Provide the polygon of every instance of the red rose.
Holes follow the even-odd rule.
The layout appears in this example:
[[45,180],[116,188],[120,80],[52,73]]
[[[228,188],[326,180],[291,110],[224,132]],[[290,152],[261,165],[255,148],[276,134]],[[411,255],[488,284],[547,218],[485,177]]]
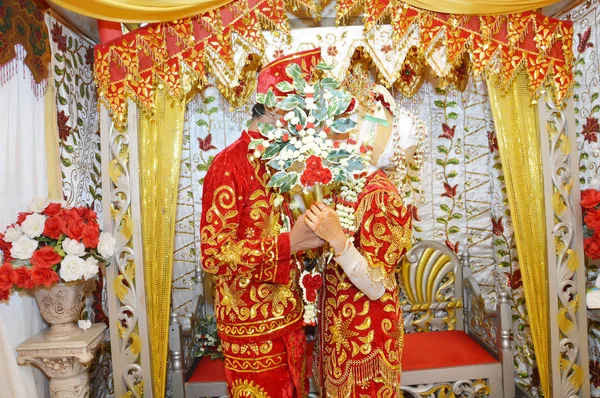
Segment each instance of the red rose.
[[94,222],[89,222],[86,226],[83,238],[83,242],[86,248],[95,248],[98,246],[99,238],[99,228],[98,224]]
[[56,252],[52,246],[46,246],[42,248],[35,251],[32,256],[30,261],[32,265],[39,267],[44,267],[48,268],[60,263],[62,256]]
[[361,153],[365,153],[367,152],[367,148],[363,145],[360,146],[360,151]]
[[355,145],[356,143],[357,142],[353,139],[348,139],[348,144]]
[[14,269],[11,274],[11,279],[14,284],[19,288],[26,289],[30,289],[33,287],[30,269],[22,265],[21,267]]
[[0,301],[3,301],[8,300],[9,296],[9,291],[0,290]]
[[284,135],[283,133],[282,140],[283,142],[287,142],[289,140],[289,136],[286,132]]
[[584,239],[584,251],[587,256],[592,259],[600,259],[600,241],[599,241],[597,236],[592,236],[592,237]]
[[264,151],[265,147],[261,144],[259,144],[256,148],[257,151],[262,153]]
[[299,131],[303,129],[303,128],[302,124],[297,124],[295,128],[296,128],[297,131]]
[[44,228],[43,235],[47,236],[53,239],[59,239],[59,238],[63,232],[65,226],[65,222],[60,216],[56,215],[48,218],[45,222]]
[[590,209],[586,211],[584,219],[585,224],[590,228],[593,229],[596,233],[600,232],[600,210],[596,209]]
[[581,206],[586,209],[590,209],[596,207],[600,202],[600,191],[593,189],[586,189],[581,192]]
[[334,148],[337,149],[340,147],[340,143],[339,141],[335,141],[333,144]]
[[312,128],[314,128],[314,123],[308,122],[306,127],[307,129]]
[[97,213],[93,210],[89,208],[85,208],[86,211],[84,215],[82,216],[84,220],[86,223],[90,222],[98,220],[97,219]]
[[35,287],[43,285],[47,287],[51,286],[59,281],[59,277],[57,273],[51,268],[43,267],[32,267],[31,272],[31,278],[33,286]]
[[323,131],[327,134],[329,134],[331,130],[328,126],[324,126],[323,129]]
[[12,243],[10,242],[6,242],[4,239],[4,235],[0,233],[0,251],[2,251],[4,261],[8,261],[12,260],[12,258],[10,254],[10,251],[12,247]]
[[64,210],[63,215],[63,217],[67,223],[74,221],[74,222],[82,220],[82,218],[79,214],[77,210],[78,209],[67,209],[69,210]]
[[18,214],[17,223],[20,226],[25,220],[29,215],[34,214],[31,212],[21,212]]
[[321,286],[322,282],[322,276],[319,274],[312,275],[310,274],[305,274],[302,278],[302,284],[306,292],[306,298],[309,303],[313,303],[317,297],[317,293]]
[[49,217],[57,216],[61,214],[63,210],[62,205],[59,203],[51,203],[44,209],[45,210],[41,213]]
[[68,237],[75,240],[80,241],[82,240],[85,232],[86,226],[82,219],[75,221],[69,221],[67,225],[63,230]]
[[13,283],[11,277],[13,271],[13,267],[12,266],[9,262],[5,262],[1,267],[0,265],[0,290],[2,290],[9,291],[12,287]]

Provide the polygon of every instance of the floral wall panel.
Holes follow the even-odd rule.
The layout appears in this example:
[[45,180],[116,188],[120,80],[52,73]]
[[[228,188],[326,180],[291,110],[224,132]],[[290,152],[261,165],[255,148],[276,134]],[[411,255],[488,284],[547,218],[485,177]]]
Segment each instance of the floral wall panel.
[[[102,218],[102,202],[99,122],[96,87],[93,78],[93,44],[68,28],[50,14],[46,14],[45,19],[49,34],[52,57],[51,66],[51,76],[54,87],[56,110],[56,130],[58,135],[62,188],[64,199],[69,206],[91,206]],[[101,344],[96,353],[96,359],[92,365],[91,388],[91,397],[105,397],[113,394],[110,344],[108,340]],[[108,322],[107,312],[106,283],[101,277],[96,284],[96,289],[88,298],[81,318],[89,319],[93,322]]]
[[[599,140],[600,126],[600,61],[598,57],[598,50],[600,46],[600,2],[596,0],[590,0],[573,10],[564,18],[574,20],[574,31],[573,50],[576,58],[575,69],[575,81],[574,92],[578,147],[580,154],[580,178],[583,189],[591,188],[600,189],[600,144]],[[600,323],[590,320],[588,326],[588,334],[591,386],[591,396],[600,398]],[[588,259],[588,286],[593,286],[598,273],[598,265]]]
[[92,206],[101,218],[100,143],[96,88],[93,78],[93,44],[70,30],[48,13],[46,19],[50,35],[50,44],[52,52],[52,68],[56,99],[57,123],[62,176],[63,194],[68,205],[76,206],[85,205]]

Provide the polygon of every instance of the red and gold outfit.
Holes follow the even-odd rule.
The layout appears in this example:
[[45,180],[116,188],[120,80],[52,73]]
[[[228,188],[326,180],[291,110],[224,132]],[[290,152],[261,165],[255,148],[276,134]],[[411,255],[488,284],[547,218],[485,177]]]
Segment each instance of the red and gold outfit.
[[354,245],[366,261],[368,276],[375,282],[382,282],[386,292],[377,300],[371,300],[352,283],[340,265],[333,261],[328,264],[324,273],[324,285],[320,300],[320,316],[317,372],[324,398],[352,398],[401,397],[399,390],[404,329],[396,277],[396,267],[411,244],[411,214],[404,205],[395,187],[389,180],[383,171],[377,171],[368,177],[365,186],[356,203],[355,222],[358,227]]
[[216,156],[205,178],[201,232],[201,246],[203,267],[206,272],[217,275],[215,312],[218,332],[223,344],[226,374],[230,397],[279,398],[306,397],[308,386],[305,359],[306,342],[302,326],[303,305],[298,283],[299,271],[291,255],[289,233],[280,233],[282,225],[282,205],[276,202],[277,194],[266,186],[269,178],[263,163],[249,154],[248,145],[252,138],[258,138],[257,132],[244,132],[240,138]]

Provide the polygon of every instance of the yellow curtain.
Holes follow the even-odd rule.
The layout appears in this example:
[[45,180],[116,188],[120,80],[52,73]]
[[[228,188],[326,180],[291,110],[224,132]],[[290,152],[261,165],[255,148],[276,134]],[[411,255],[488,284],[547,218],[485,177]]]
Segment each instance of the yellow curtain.
[[468,0],[402,0],[406,3],[419,8],[437,12],[455,14],[484,15],[496,15],[517,13],[535,10],[550,5],[560,0],[476,0],[472,1]]
[[57,129],[56,114],[56,99],[53,81],[48,81],[49,87],[44,98],[45,103],[44,114],[44,120],[46,147],[47,171],[48,193],[48,198],[56,200],[63,199],[61,171],[60,164],[60,160],[59,138]]
[[172,268],[177,200],[185,105],[182,101],[174,100],[167,95],[164,89],[157,91],[154,113],[142,112],[139,119],[139,157],[142,234],[147,312],[154,390],[154,396],[163,397],[165,393],[166,369],[168,346],[169,316],[170,312]]
[[142,22],[166,22],[201,14],[229,3],[233,0],[174,0],[152,1],[152,2],[140,0],[91,0],[87,1],[77,0],[52,0],[52,2],[71,11],[94,18],[119,22],[129,22],[133,23]]
[[506,185],[509,203],[516,241],[524,291],[535,353],[542,389],[546,398],[551,398],[551,377],[549,357],[549,312],[547,251],[545,209],[539,125],[537,106],[531,104],[529,93],[527,73],[521,68],[508,91],[492,78],[488,78],[488,87]]

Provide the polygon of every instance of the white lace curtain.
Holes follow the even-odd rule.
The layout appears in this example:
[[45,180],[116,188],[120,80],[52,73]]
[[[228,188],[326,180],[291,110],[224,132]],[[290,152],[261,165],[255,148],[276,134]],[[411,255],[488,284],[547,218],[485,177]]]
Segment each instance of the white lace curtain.
[[[31,87],[32,76],[21,60],[16,61],[17,72],[6,84],[0,87],[0,231],[4,230],[6,226],[16,221],[17,212],[26,210],[28,201],[35,196],[48,196],[46,169],[46,149],[44,127],[44,98],[37,99]],[[15,347],[44,328],[46,324],[40,319],[39,311],[33,297],[25,293],[13,293],[8,303],[0,302],[0,398],[40,398],[49,397],[47,380],[41,371],[31,366],[17,366]]]

